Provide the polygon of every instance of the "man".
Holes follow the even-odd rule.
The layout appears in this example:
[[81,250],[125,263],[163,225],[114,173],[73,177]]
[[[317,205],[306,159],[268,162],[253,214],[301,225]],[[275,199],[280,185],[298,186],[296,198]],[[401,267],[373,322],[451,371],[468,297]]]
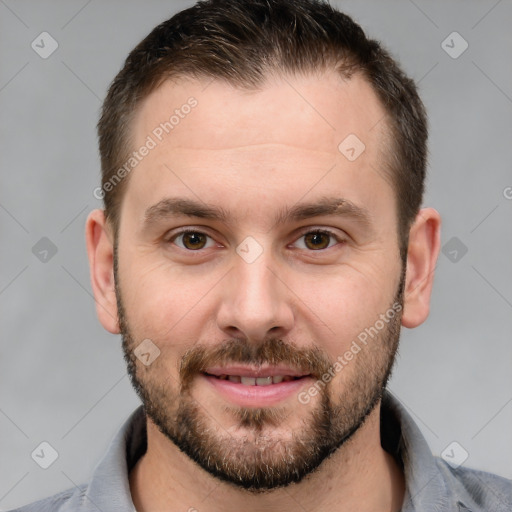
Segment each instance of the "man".
[[401,325],[414,329],[427,319],[434,269],[440,246],[440,216],[433,208],[421,208],[426,166],[426,116],[415,87],[377,42],[367,39],[357,24],[325,3],[308,0],[210,0],[183,11],[157,28],[132,51],[110,88],[98,127],[103,178],[97,193],[105,200],[105,210],[92,211],[85,227],[92,282],[100,322],[111,333],[121,333],[129,374],[143,404],[126,422],[87,484],[25,507],[22,511],[184,511],[279,510],[385,512],[408,511],[512,511],[512,485],[506,479],[462,467],[456,470],[432,455],[415,422],[386,389],[398,345]]

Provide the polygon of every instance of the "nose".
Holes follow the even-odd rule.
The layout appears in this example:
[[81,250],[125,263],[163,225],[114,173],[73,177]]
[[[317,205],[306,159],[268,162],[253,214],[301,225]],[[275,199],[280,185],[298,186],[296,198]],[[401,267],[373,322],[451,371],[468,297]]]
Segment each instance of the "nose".
[[217,321],[218,327],[231,337],[244,337],[251,341],[260,342],[270,335],[277,337],[283,337],[290,331],[293,325],[294,317],[292,300],[293,294],[289,287],[285,284],[284,276],[279,274],[279,269],[272,262],[270,257],[266,257],[264,251],[255,262],[248,263],[236,254],[234,266],[223,281],[222,302],[218,311]]

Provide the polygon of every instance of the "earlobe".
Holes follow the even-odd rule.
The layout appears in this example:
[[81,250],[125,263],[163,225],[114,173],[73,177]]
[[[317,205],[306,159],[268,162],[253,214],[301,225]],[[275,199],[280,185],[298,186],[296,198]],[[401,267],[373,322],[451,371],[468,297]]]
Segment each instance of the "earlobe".
[[91,212],[88,217],[86,223],[86,241],[90,270],[91,282],[96,304],[96,309],[98,317],[101,323],[106,330],[114,334],[119,334],[118,316],[113,267],[114,252],[113,243],[113,239],[110,228],[107,224],[103,210],[97,209]]
[[410,230],[409,239],[407,261],[406,281],[404,293],[404,310],[402,318],[402,325],[409,328],[417,327],[425,321],[429,314],[431,293],[433,284],[434,272],[440,248],[440,238],[441,218],[438,212],[432,208],[420,209]]

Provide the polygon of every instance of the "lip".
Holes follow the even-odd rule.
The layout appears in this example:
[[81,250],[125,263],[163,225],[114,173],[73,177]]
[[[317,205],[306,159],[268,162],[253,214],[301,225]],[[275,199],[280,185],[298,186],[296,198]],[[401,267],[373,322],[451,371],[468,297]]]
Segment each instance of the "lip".
[[272,366],[268,365],[257,366],[237,365],[232,365],[228,366],[207,368],[204,373],[217,376],[226,375],[231,375],[245,377],[265,377],[282,375],[283,376],[302,377],[308,375],[307,373],[299,371],[290,367],[282,365],[276,365]]
[[[256,385],[252,386],[220,379],[214,376],[203,373],[199,376],[219,394],[228,401],[239,406],[248,407],[266,407],[278,404],[292,396],[296,396],[303,387],[310,384],[313,380],[310,375],[304,376],[295,380],[285,381],[275,384],[260,386]],[[222,374],[226,374],[228,368],[222,368]],[[254,372],[251,374],[247,374],[242,376],[255,376]],[[240,373],[234,373],[230,375],[243,375]],[[283,375],[282,373],[273,373],[273,375]],[[269,376],[261,373],[257,376]],[[284,373],[284,375],[289,375],[289,373]]]

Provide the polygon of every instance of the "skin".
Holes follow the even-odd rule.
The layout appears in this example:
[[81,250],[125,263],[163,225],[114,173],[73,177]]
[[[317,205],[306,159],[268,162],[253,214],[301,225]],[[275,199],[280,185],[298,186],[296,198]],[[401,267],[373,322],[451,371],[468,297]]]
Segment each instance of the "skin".
[[[125,313],[134,340],[152,339],[162,352],[150,368],[138,368],[141,378],[178,390],[179,365],[186,351],[198,343],[214,348],[229,338],[241,337],[256,345],[271,334],[300,348],[317,347],[332,361],[349,350],[351,342],[391,306],[401,275],[394,190],[380,167],[386,145],[384,112],[370,86],[358,75],[345,82],[329,71],[320,75],[269,79],[259,92],[245,92],[221,82],[186,80],[164,84],[144,100],[133,124],[134,149],[142,145],[151,131],[193,95],[199,103],[131,172],[122,203],[118,243],[118,275]],[[380,409],[377,405],[352,437],[301,482],[266,493],[251,493],[213,477],[180,451],[148,418],[148,449],[130,474],[130,488],[137,511],[180,510],[218,511],[297,510],[299,502],[305,511],[399,511],[404,497],[404,477],[396,461],[380,447]],[[433,208],[420,210],[410,230],[401,325],[410,328],[418,327],[428,316],[434,269],[440,246],[440,216]],[[86,234],[92,282],[100,322],[110,333],[120,333],[113,267],[113,233],[101,210],[94,210],[87,219]],[[274,215],[283,207],[336,194],[368,209],[371,222],[367,227],[353,219],[327,215],[284,224],[273,223]],[[168,218],[144,228],[144,211],[161,200],[176,195],[224,207],[229,213],[229,223],[184,217]],[[190,395],[201,404],[206,419],[221,432],[228,431],[234,440],[256,435],[251,428],[237,428],[237,416],[226,408],[226,400],[199,378],[193,380]],[[285,413],[267,433],[284,441],[306,421],[321,399],[317,395],[305,406],[292,396],[281,404]],[[358,359],[376,363],[388,357],[382,344],[376,343],[371,356],[359,355],[330,381],[331,397],[351,396],[349,383],[363,379]],[[210,236],[208,247],[196,253],[172,243],[170,236],[185,225]],[[314,228],[330,229],[343,243],[332,237],[329,247],[321,251],[308,248],[302,235]],[[351,132],[364,142],[366,150],[352,163],[338,149],[338,144]],[[259,243],[263,251],[250,265],[236,253],[237,246],[249,235]]]

